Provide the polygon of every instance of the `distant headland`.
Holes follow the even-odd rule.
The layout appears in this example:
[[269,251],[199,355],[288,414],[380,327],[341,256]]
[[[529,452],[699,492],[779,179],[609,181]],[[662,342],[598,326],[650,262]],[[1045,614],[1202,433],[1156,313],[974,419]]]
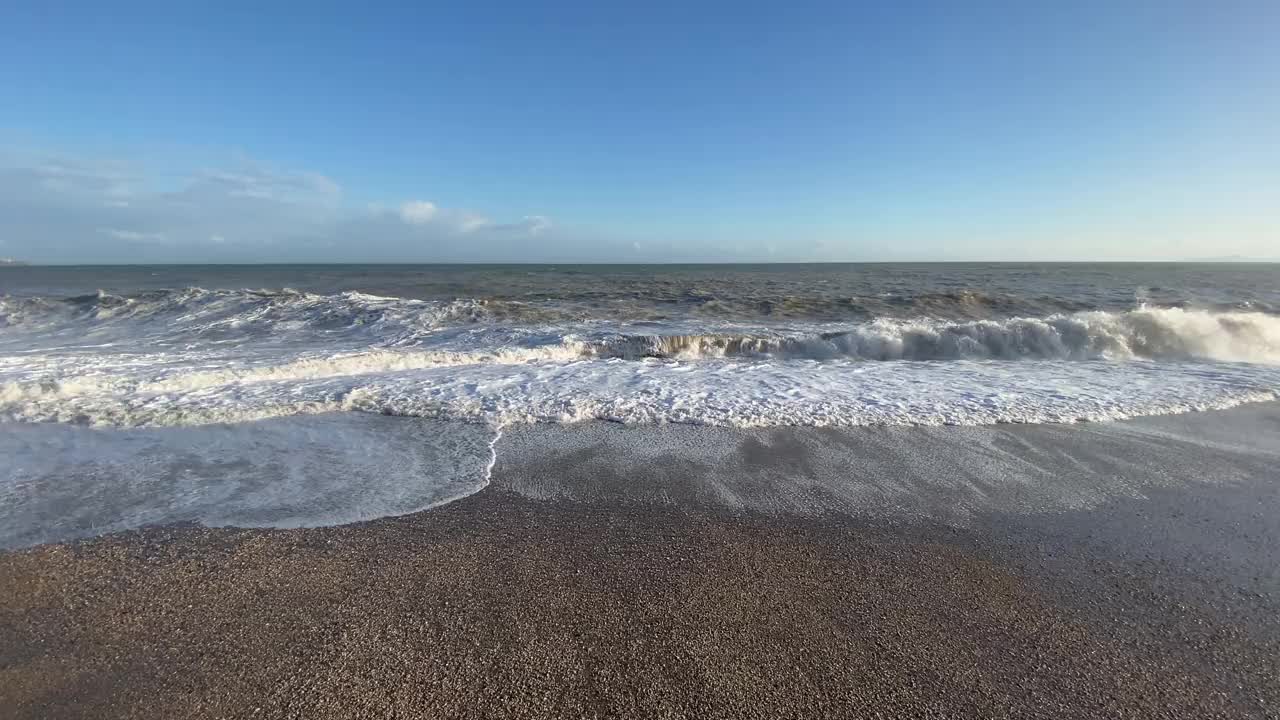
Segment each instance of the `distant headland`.
[[0,266],[27,266],[28,263],[14,259],[10,258],[0,258]]

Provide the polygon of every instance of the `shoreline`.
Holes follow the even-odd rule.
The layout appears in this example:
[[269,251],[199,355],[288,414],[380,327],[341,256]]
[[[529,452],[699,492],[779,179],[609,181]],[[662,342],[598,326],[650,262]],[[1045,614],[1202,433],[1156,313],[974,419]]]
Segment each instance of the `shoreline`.
[[0,553],[0,699],[17,717],[349,717],[363,712],[410,717],[694,716],[731,717],[897,716],[1264,717],[1280,708],[1280,578],[1280,504],[1274,460],[1280,451],[1280,402],[1223,411],[1094,425],[828,431],[533,426],[504,434],[488,488],[421,513],[334,527],[270,530],[168,526]]

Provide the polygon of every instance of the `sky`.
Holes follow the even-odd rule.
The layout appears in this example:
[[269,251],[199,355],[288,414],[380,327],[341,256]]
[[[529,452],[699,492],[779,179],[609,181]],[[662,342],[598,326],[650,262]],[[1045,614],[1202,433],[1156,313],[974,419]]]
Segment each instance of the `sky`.
[[1280,2],[1272,0],[1071,2],[599,2],[535,3],[3,3],[0,18],[0,257],[59,263],[210,262],[638,262],[959,260],[1177,260],[1231,257],[1280,259]]

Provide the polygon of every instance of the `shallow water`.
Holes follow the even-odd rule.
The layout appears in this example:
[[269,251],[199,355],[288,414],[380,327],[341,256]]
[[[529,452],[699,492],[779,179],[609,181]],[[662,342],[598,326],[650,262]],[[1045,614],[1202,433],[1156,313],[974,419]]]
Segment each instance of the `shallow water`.
[[[140,513],[134,523],[188,519],[208,523],[346,522],[451,497],[456,483],[475,487],[472,465],[488,458],[487,444],[445,442],[453,433],[482,439],[511,424],[606,420],[630,424],[681,423],[729,427],[959,425],[1110,420],[1222,408],[1277,398],[1280,378],[1280,265],[957,265],[624,266],[340,266],[0,268],[0,421],[114,428],[94,438],[93,452],[20,432],[26,445],[5,448],[12,461],[0,477],[12,498],[35,503],[54,524],[95,516],[91,500],[132,473],[172,485],[196,467],[204,485],[221,483],[216,455],[235,460],[290,452],[289,418],[327,413],[401,415],[444,421],[432,471],[411,463],[410,479],[361,461],[308,470],[331,479],[303,485],[327,497],[331,487],[358,482],[380,498],[387,482],[419,488],[408,501],[368,512],[279,514],[261,492],[235,494],[238,510],[161,508]],[[126,463],[87,472],[93,454],[129,453],[132,428],[173,429],[171,441],[199,448],[186,460],[157,450],[145,473]],[[353,423],[332,425],[335,445],[390,443]],[[48,462],[58,452],[80,458],[80,470],[64,472]],[[200,425],[223,429],[218,444],[192,430]],[[286,471],[251,481],[297,485]]]

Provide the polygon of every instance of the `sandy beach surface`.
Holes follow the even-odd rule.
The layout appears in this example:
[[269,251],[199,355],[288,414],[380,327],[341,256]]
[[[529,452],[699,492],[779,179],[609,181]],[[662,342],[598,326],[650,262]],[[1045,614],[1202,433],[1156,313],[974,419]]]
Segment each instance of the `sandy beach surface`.
[[1228,411],[1102,424],[971,428],[735,431],[695,427],[535,426],[506,431],[488,488],[426,512],[346,526],[291,530],[165,527],[0,553],[0,714],[10,718],[333,717],[868,717],[1277,717],[1280,702],[1280,408],[1272,402]]

